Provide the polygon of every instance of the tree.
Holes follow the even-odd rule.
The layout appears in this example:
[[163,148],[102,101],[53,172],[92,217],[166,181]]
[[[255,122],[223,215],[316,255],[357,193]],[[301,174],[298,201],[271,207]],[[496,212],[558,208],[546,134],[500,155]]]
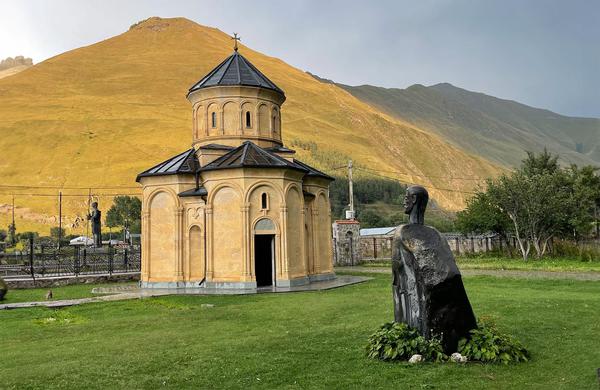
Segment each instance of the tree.
[[57,239],[57,240],[65,237],[65,228],[53,227],[50,229],[50,236],[55,239]]
[[130,196],[118,196],[114,198],[113,204],[106,214],[106,224],[110,227],[120,227],[129,229],[132,232],[139,233],[141,229],[141,202],[139,198]]
[[487,191],[480,192],[469,202],[466,210],[459,215],[460,225],[464,231],[476,231],[502,229],[513,234],[519,246],[523,259],[527,260],[533,247],[538,258],[544,256],[552,239],[557,236],[570,236],[576,238],[590,229],[595,200],[600,204],[600,178],[596,177],[592,167],[561,169],[558,163],[558,156],[554,156],[546,151],[537,155],[530,152],[518,170],[510,174],[506,174],[495,180],[488,181]]
[[0,242],[4,242],[7,239],[8,235],[8,234],[6,230],[0,229]]
[[511,232],[511,221],[507,214],[503,212],[501,208],[489,194],[485,192],[477,192],[471,199],[467,201],[467,206],[465,210],[457,213],[457,226],[460,232],[464,234],[477,233],[475,234],[495,233],[505,242],[511,256],[512,256],[509,241],[509,235]]

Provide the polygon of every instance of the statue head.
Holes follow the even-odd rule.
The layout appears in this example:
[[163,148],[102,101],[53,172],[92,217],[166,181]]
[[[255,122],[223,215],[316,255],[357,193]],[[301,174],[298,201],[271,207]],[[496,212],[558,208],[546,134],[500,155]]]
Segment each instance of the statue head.
[[98,202],[92,202],[91,205],[92,208],[97,209],[98,207]]
[[424,224],[424,216],[429,196],[427,191],[424,187],[420,186],[411,186],[407,188],[404,200],[405,213],[409,215],[409,224]]

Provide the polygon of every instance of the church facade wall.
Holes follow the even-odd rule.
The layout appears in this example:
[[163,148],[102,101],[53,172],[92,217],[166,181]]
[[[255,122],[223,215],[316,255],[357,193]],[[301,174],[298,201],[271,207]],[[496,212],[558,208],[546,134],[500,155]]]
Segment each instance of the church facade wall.
[[142,282],[157,283],[179,286],[198,286],[204,281],[215,287],[251,288],[255,286],[255,260],[254,246],[255,226],[260,219],[272,221],[274,241],[275,275],[277,285],[286,286],[327,278],[333,274],[328,190],[328,183],[317,179],[302,179],[303,172],[273,169],[229,169],[203,172],[203,183],[209,194],[206,201],[198,197],[180,198],[176,194],[194,188],[193,178],[186,176],[149,177],[143,179],[144,191],[142,230]]
[[304,225],[304,208],[301,189],[297,184],[293,184],[287,187],[286,196],[286,214],[287,220],[286,225],[287,235],[286,233],[287,259],[289,266],[289,278],[294,279],[303,277],[307,275],[307,264],[304,250],[305,246]]

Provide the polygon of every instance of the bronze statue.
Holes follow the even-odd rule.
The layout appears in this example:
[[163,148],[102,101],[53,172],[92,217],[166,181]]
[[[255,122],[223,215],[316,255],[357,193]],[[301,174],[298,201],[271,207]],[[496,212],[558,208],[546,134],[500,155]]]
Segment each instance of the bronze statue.
[[97,247],[102,247],[101,224],[101,212],[98,208],[98,202],[91,202],[92,212],[88,214],[87,219],[91,221],[94,246]]
[[409,215],[409,223],[399,227],[395,233],[392,258],[394,311],[395,321],[405,323],[417,329],[425,338],[440,337],[446,354],[456,352],[459,339],[468,336],[470,330],[476,327],[476,321],[462,282],[461,276],[447,242],[437,230],[424,224],[424,216],[429,197],[427,190],[420,186],[412,186],[407,189],[404,201],[405,213]]

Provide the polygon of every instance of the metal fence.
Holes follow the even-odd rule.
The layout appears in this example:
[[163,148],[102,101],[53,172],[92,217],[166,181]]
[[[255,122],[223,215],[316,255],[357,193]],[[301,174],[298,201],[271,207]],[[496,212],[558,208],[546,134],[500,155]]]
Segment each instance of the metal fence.
[[28,250],[13,254],[0,255],[0,276],[10,279],[28,277],[33,278],[103,274],[109,274],[133,272],[139,272],[141,267],[141,250],[137,247],[116,247],[106,246],[102,248],[82,247],[71,247],[58,249],[52,248],[35,248],[31,240]]

